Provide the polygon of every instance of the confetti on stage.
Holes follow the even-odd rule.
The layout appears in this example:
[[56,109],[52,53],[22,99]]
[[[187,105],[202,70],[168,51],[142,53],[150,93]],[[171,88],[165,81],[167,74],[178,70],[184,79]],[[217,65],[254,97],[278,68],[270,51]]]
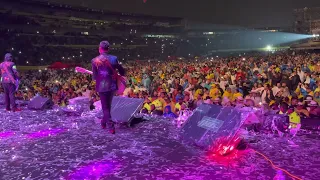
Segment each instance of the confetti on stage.
[[[36,111],[24,110],[19,113],[8,113],[1,109],[0,114],[0,179],[120,179],[222,179],[271,179],[276,175],[277,171],[271,167],[270,163],[261,156],[251,152],[242,152],[240,160],[234,159],[234,166],[225,166],[222,159],[208,158],[208,153],[195,146],[185,144],[180,142],[179,130],[169,120],[163,119],[147,121],[137,124],[133,127],[118,125],[116,135],[112,135],[101,129],[94,117],[89,115],[73,116],[58,109],[46,111]],[[272,160],[274,164],[304,179],[317,179],[320,175],[319,165],[320,161],[318,157],[320,150],[318,146],[320,142],[319,134],[301,133],[293,140],[297,146],[292,148],[286,139],[262,134],[255,135],[256,141],[248,147],[263,153]]]

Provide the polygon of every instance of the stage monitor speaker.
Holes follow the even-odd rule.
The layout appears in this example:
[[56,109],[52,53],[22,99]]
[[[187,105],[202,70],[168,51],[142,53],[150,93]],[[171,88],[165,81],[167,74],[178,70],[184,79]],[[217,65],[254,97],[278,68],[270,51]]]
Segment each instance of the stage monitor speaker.
[[35,110],[41,110],[53,108],[51,107],[54,105],[53,101],[48,98],[45,98],[40,96],[36,96],[31,100],[30,101],[28,105],[28,109]]
[[185,124],[182,128],[181,135],[183,141],[194,144],[206,149],[210,148],[216,141],[218,139],[224,137],[228,137],[232,138],[236,135],[238,131],[245,121],[246,117],[240,110],[232,107],[225,107],[214,105],[205,104],[201,104],[200,106],[196,108],[191,116],[187,120]]
[[[115,96],[112,101],[111,109],[111,113],[112,121],[113,121],[117,123],[128,123],[130,126],[130,121],[134,118],[133,115],[141,110],[141,109],[143,105],[144,99],[134,98],[123,97],[119,96]],[[99,109],[101,108],[101,103],[97,102],[96,103],[96,108]],[[102,110],[98,116],[98,118],[102,118],[103,116]]]

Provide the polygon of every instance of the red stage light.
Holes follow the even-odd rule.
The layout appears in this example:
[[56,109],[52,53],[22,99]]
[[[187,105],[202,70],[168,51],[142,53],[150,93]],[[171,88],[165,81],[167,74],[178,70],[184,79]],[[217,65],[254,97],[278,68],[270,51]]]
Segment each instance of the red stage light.
[[217,162],[219,164],[227,166],[236,166],[237,163],[242,160],[242,158],[246,153],[247,155],[247,151],[240,151],[235,148],[239,145],[239,144],[241,140],[239,137],[235,136],[234,138],[223,137],[223,138],[218,139],[209,151],[208,154],[208,158],[213,161]]
[[211,151],[212,153],[216,153],[222,156],[224,156],[232,152],[235,148],[240,143],[241,139],[238,137],[232,138],[232,139],[225,137],[218,139],[215,144],[215,145],[212,146]]

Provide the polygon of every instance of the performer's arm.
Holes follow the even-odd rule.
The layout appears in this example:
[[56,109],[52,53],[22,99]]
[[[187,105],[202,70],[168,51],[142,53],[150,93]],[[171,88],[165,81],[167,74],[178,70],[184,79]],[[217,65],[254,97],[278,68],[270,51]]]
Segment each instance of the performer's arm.
[[92,73],[93,71],[92,78],[94,80],[96,80],[97,74],[98,71],[96,66],[94,62],[94,60],[92,60]]
[[18,74],[17,68],[15,64],[13,64],[12,68],[14,79],[17,80],[15,79],[20,79],[19,72]]

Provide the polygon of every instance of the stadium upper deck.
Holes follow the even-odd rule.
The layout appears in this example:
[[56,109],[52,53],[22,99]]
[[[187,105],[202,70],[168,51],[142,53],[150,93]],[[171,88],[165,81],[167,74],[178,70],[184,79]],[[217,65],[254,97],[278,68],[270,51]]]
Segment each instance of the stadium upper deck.
[[[2,18],[1,25],[12,26],[26,25],[35,26],[48,27],[49,30],[64,31],[71,29],[74,31],[90,32],[83,30],[97,31],[92,33],[96,33],[98,31],[111,33],[115,31],[131,34],[152,33],[180,33],[183,28],[182,18],[166,17],[157,17],[153,16],[132,14],[106,11],[102,10],[89,9],[82,7],[73,7],[66,5],[37,1],[28,1],[20,0],[16,2],[6,1],[0,1],[0,11]],[[28,29],[26,26],[20,28]]]

